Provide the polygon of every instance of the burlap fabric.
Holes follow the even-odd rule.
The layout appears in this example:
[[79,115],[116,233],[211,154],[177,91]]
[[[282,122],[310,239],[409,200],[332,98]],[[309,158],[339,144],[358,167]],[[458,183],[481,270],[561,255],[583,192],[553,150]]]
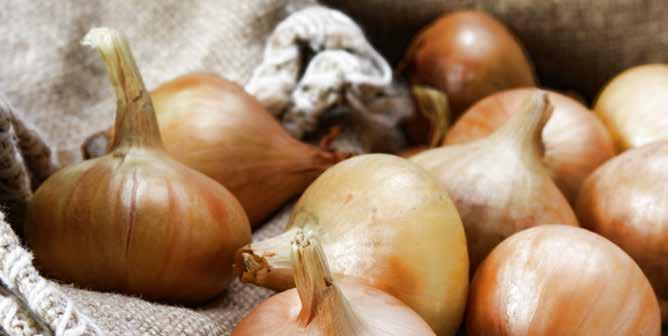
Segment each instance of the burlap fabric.
[[604,83],[615,74],[629,66],[651,62],[664,62],[668,59],[668,2],[664,0],[458,0],[413,0],[409,1],[393,0],[323,0],[322,2],[343,10],[361,23],[371,38],[373,43],[394,65],[399,60],[413,35],[432,20],[448,10],[464,8],[484,9],[499,18],[513,30],[524,44],[537,68],[542,83],[568,90],[575,89],[588,98],[593,98]]

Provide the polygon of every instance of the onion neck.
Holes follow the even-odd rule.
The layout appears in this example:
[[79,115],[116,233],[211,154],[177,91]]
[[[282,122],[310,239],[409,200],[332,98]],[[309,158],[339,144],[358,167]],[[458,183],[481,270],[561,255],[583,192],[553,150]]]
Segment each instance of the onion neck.
[[356,317],[346,299],[340,290],[334,283],[324,252],[320,243],[314,236],[308,236],[303,230],[297,230],[291,245],[291,263],[294,270],[294,280],[301,303],[301,309],[296,321],[306,328],[317,316],[330,325],[322,326],[328,330],[335,331],[337,335],[356,335],[361,323]]
[[448,99],[445,93],[439,90],[427,86],[415,85],[411,89],[413,98],[420,116],[428,121],[429,125],[428,144],[431,148],[439,146],[445,136],[448,129],[451,115]]
[[520,111],[513,113],[509,119],[495,132],[488,138],[491,142],[509,144],[520,149],[522,153],[538,158],[542,158],[545,150],[542,138],[542,133],[545,126],[552,115],[553,107],[548,98],[547,93],[541,92],[535,94],[528,98],[523,104]]
[[279,291],[283,291],[295,287],[293,273],[293,269],[290,261],[291,241],[293,240],[298,229],[291,229],[281,234],[269,239],[247,245],[237,251],[234,268],[239,277],[242,282],[249,283]]
[[131,148],[139,147],[144,148],[156,147],[163,148],[157,120],[149,93],[146,89],[143,80],[132,55],[127,41],[123,35],[116,31],[108,28],[94,28],[83,39],[82,44],[98,49],[104,61],[117,97],[117,105],[114,129],[114,137],[110,146],[111,151],[126,151]]

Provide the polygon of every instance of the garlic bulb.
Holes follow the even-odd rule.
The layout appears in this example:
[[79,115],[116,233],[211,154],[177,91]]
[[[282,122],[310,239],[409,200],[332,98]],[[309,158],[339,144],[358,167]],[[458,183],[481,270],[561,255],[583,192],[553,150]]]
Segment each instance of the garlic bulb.
[[661,324],[657,302],[649,282],[635,262],[618,247],[602,237],[583,229],[561,225],[545,225],[518,232],[499,244],[480,266],[473,279],[467,312],[466,330],[469,335],[660,335]]
[[232,336],[251,336],[262,335],[287,336],[308,335],[375,336],[435,335],[426,322],[401,301],[379,290],[351,278],[333,280],[323,249],[316,238],[307,236],[303,231],[297,230],[292,245],[290,261],[293,270],[296,289],[292,289],[274,296],[259,305],[245,318],[237,326],[233,332]]
[[111,154],[63,168],[42,184],[33,197],[25,227],[25,236],[42,271],[59,280],[74,283],[82,287],[140,295],[144,298],[186,304],[203,302],[220,293],[233,278],[232,264],[235,250],[252,240],[248,220],[239,202],[223,187],[213,180],[171,159],[164,151],[152,103],[124,37],[117,32],[106,28],[98,28],[90,31],[83,42],[98,49],[104,59],[117,96],[116,135],[111,145]]
[[250,244],[239,251],[236,266],[243,281],[279,290],[294,288],[293,269],[289,261],[290,243],[298,229],[315,232],[319,237],[333,273],[359,278],[367,284],[394,296],[412,308],[433,328],[437,335],[452,335],[460,323],[465,306],[468,282],[468,260],[464,230],[454,205],[439,183],[424,170],[407,160],[385,154],[369,154],[348,159],[327,170],[306,190],[294,208],[286,232],[274,238]]
[[668,314],[668,194],[665,189],[668,182],[668,141],[661,141],[631,149],[604,164],[587,179],[578,198],[577,213],[582,222],[582,226],[606,237],[626,251],[640,266],[649,279],[664,307],[664,321]]
[[665,112],[668,101],[668,64],[651,64],[631,68],[621,73],[608,83],[598,96],[593,109],[601,118],[609,129],[617,145],[620,150],[636,147],[659,140],[668,140],[668,135],[665,131],[668,126],[668,121],[665,117]]
[[552,108],[545,93],[538,93],[528,98],[520,110],[512,115],[504,125],[488,137],[469,143],[432,149],[413,156],[411,160],[426,168],[430,172],[445,186],[454,201],[463,222],[467,238],[472,271],[493,248],[505,238],[518,231],[537,225],[556,222],[577,225],[577,220],[568,202],[553,182],[547,169],[542,162],[543,148],[541,140],[542,131],[551,114]]
[[605,127],[592,112],[576,100],[558,93],[536,89],[527,88],[508,90],[486,97],[467,110],[449,131],[444,141],[445,145],[468,142],[488,135],[498,128],[514,113],[520,111],[523,102],[536,92],[546,92],[554,108],[552,116],[543,130],[542,137],[545,147],[544,161],[558,186],[573,205],[579,189],[586,177],[605,161],[614,156],[615,152],[614,144],[610,135]]
[[399,68],[405,73],[413,84],[431,85],[447,94],[454,117],[458,116],[474,103],[488,95],[503,90],[518,87],[535,86],[536,82],[530,62],[523,48],[519,42],[503,24],[491,16],[480,11],[456,11],[442,16],[418,34],[413,40]]

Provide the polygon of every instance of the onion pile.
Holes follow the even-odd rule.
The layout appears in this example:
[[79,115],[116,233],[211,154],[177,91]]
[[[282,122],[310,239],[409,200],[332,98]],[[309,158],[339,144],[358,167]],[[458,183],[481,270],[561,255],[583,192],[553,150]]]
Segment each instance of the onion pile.
[[474,275],[467,311],[466,327],[468,335],[660,335],[661,322],[658,304],[649,282],[635,262],[618,247],[604,238],[583,229],[561,225],[545,225],[520,232],[503,241],[485,260]]
[[104,59],[117,96],[116,135],[108,155],[62,169],[45,181],[34,194],[25,225],[25,237],[33,251],[40,269],[54,278],[88,288],[117,291],[156,300],[187,304],[203,302],[220,293],[233,278],[232,266],[235,250],[251,241],[250,225],[242,207],[232,194],[214,180],[171,159],[164,151],[152,103],[125,39],[117,32],[104,28],[92,29],[83,42],[99,49]]
[[552,109],[546,93],[536,93],[528,98],[503,126],[487,137],[470,143],[447,146],[426,151],[411,157],[411,160],[426,168],[430,172],[443,184],[454,201],[465,227],[472,271],[493,248],[505,238],[518,231],[537,225],[551,223],[564,223],[570,225],[578,225],[576,217],[567,200],[551,179],[549,171],[542,163],[543,148],[541,136],[544,127],[550,117]]
[[602,91],[596,101],[594,109],[610,130],[619,149],[622,150],[643,145],[659,140],[668,140],[668,135],[665,130],[668,129],[668,118],[665,117],[668,104],[668,65],[662,64],[651,64],[631,68],[623,72],[610,81]]
[[614,142],[605,127],[592,112],[579,102],[569,97],[553,92],[536,89],[514,89],[492,95],[483,99],[467,110],[449,131],[444,141],[446,145],[466,142],[487,136],[498,128],[514,113],[519,111],[524,101],[537,92],[546,92],[554,108],[552,116],[546,125],[542,133],[542,138],[545,145],[545,153],[544,162],[551,172],[557,185],[572,204],[574,202],[581,185],[587,176],[593,172],[599,165],[615,155]]
[[451,107],[453,116],[457,116],[478,100],[495,92],[516,87],[535,86],[536,81],[528,57],[516,38],[511,34],[505,26],[494,18],[482,12],[474,11],[458,11],[443,16],[419,33],[414,39],[399,67],[401,71],[405,72],[411,83],[429,85],[446,93]]
[[662,303],[664,311],[664,320],[668,322],[668,195],[666,187],[668,183],[668,141],[660,141],[629,150],[609,161],[599,168],[587,179],[579,196],[576,210],[583,226],[606,237],[626,251],[640,266],[649,279]]
[[334,281],[321,246],[317,239],[308,236],[302,231],[297,231],[293,240],[290,258],[296,289],[292,289],[274,296],[259,305],[237,325],[232,335],[239,336],[274,335],[279,336],[315,335],[402,336],[408,335],[419,336],[435,336],[434,332],[414,311],[397,299],[379,290],[352,279],[346,279]]
[[391,155],[371,154],[351,158],[336,165],[325,172],[309,186],[295,206],[285,233],[267,240],[253,243],[239,250],[236,266],[242,281],[279,290],[284,290],[294,287],[294,270],[290,262],[290,243],[298,230],[311,231],[318,234],[333,273],[360,278],[364,283],[394,296],[412,308],[440,335],[453,334],[459,326],[465,306],[468,283],[468,260],[464,230],[456,210],[447,194],[435,179],[422,169],[409,161]]

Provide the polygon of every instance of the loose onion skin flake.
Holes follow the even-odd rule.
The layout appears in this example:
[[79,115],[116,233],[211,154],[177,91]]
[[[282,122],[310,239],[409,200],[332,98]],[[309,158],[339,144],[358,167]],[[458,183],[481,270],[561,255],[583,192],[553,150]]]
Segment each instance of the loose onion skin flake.
[[517,233],[498,245],[480,266],[473,279],[467,311],[466,329],[468,335],[634,335],[660,336],[661,331],[660,313],[656,297],[648,280],[635,262],[617,246],[599,235],[580,228],[561,225],[543,225]]

